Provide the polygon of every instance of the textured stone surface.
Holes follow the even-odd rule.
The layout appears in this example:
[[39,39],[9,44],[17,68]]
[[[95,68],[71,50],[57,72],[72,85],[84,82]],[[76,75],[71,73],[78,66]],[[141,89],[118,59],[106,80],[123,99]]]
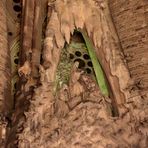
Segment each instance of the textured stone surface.
[[148,87],[148,1],[146,0],[109,0],[111,13],[113,18],[114,23],[120,40],[123,51],[128,64],[129,70],[137,85],[143,94],[147,93]]
[[[110,13],[105,11],[106,7],[105,2],[108,0],[63,0],[65,1],[57,0],[55,6],[52,0],[48,3],[49,9],[48,16],[51,16],[48,23],[46,31],[46,38],[44,42],[44,46],[42,55],[43,65],[39,67],[40,78],[39,83],[35,88],[32,96],[28,93],[30,86],[36,86],[27,76],[27,83],[21,87],[22,93],[18,92],[18,102],[15,107],[15,111],[12,117],[12,122],[10,132],[8,130],[7,147],[32,148],[76,148],[106,148],[112,147],[115,148],[136,147],[147,148],[148,146],[147,138],[148,132],[148,101],[146,97],[141,97],[138,92],[146,92],[147,86],[146,76],[147,71],[146,42],[147,28],[142,24],[146,23],[146,1],[128,0],[110,0],[111,11],[120,41],[117,38],[109,15],[103,15],[106,13]],[[66,40],[69,44],[70,36],[74,29],[74,26],[78,26],[75,28],[83,28],[84,25],[87,31],[94,43],[100,50],[97,50],[97,55],[107,60],[102,62],[107,69],[105,72],[111,76],[115,76],[117,79],[112,79],[111,83],[115,89],[112,91],[116,94],[119,87],[123,88],[118,92],[128,90],[129,94],[125,102],[118,104],[120,113],[118,117],[111,117],[112,113],[111,110],[112,108],[111,101],[102,96],[94,80],[84,73],[75,67],[71,72],[71,78],[68,84],[63,86],[56,95],[53,94],[54,82],[56,70],[59,60],[61,50]],[[125,68],[126,63],[120,49],[119,41],[120,42],[126,58],[131,75],[134,79],[137,85],[126,83],[131,79],[128,72],[127,79],[125,72],[129,70]],[[23,53],[29,56],[31,52],[27,52],[28,48],[23,48],[25,49]],[[25,9],[30,19],[31,12]],[[37,39],[31,37],[29,41],[35,40]],[[25,67],[23,65],[24,74],[26,74]],[[31,27],[26,35],[29,35],[30,31]],[[25,7],[31,7],[31,4]],[[122,97],[118,96],[116,97],[119,99]],[[51,13],[51,9],[55,9]],[[118,81],[120,85],[116,85]],[[5,125],[4,123],[1,127]]]

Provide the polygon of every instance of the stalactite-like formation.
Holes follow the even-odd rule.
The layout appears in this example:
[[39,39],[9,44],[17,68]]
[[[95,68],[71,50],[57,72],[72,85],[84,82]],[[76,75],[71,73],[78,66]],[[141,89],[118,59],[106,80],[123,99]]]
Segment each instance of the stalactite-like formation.
[[[15,105],[15,109],[11,119],[11,127],[8,133],[6,147],[17,147],[21,148],[30,147],[36,148],[40,147],[47,148],[53,147],[57,148],[70,147],[100,147],[104,148],[111,147],[147,147],[147,118],[148,112],[147,101],[141,97],[138,91],[136,96],[133,96],[132,89],[135,85],[131,78],[119,44],[119,40],[112,22],[108,5],[108,0],[49,0],[47,5],[47,0],[22,0],[23,11],[22,12],[21,33],[20,66],[18,70],[19,78],[19,88],[16,93],[15,97],[16,101]],[[71,67],[70,76],[68,83],[63,85],[59,90],[55,92],[56,74],[61,59],[61,55],[64,45],[70,44],[72,36],[75,30],[80,28],[84,29],[92,42],[98,59],[101,64],[107,78],[110,89],[110,98],[105,98],[101,93],[94,79],[93,79],[82,70],[78,68],[78,63],[73,63]],[[42,39],[43,23],[46,16],[47,24],[45,34],[45,38]],[[108,110],[110,108],[116,106],[119,111],[119,115],[115,117],[111,116],[115,110]],[[49,11],[45,14],[47,6]],[[6,17],[2,22],[6,23]],[[0,23],[0,29],[3,27]],[[3,0],[0,4],[4,2]],[[6,38],[5,33],[4,38]]]
[[[106,147],[110,146],[115,147],[143,146],[144,147],[147,145],[146,140],[146,125],[143,130],[140,125],[141,123],[146,124],[145,119],[146,105],[143,111],[140,109],[142,104],[134,108],[131,103],[129,105],[128,100],[131,96],[129,86],[135,84],[127,81],[131,80],[126,65],[123,60],[123,56],[118,45],[118,40],[113,27],[109,14],[107,3],[103,2],[87,0],[88,1],[78,0],[74,1],[70,0],[65,1],[57,0],[58,1],[48,3],[49,10],[47,27],[45,41],[44,39],[43,60],[43,65],[39,67],[41,78],[40,77],[41,86],[34,90],[35,92],[32,99],[30,107],[28,112],[25,112],[26,122],[24,125],[24,130],[19,135],[19,147],[64,147],[99,147]],[[96,49],[97,55],[104,69],[111,87],[116,104],[119,108],[120,116],[115,118],[107,117],[106,110],[107,106],[106,101],[98,89],[95,82],[77,69],[77,63],[72,69],[71,74],[71,78],[68,85],[64,85],[57,96],[53,95],[54,82],[56,71],[60,58],[60,54],[65,42],[69,43],[71,34],[73,34],[75,28],[85,29],[92,40]],[[140,100],[140,95],[134,99]]]

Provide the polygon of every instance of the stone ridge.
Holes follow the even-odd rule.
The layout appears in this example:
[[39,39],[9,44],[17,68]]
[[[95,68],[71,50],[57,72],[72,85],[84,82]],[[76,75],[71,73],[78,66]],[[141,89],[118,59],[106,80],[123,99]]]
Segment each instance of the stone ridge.
[[142,1],[136,0],[109,0],[109,4],[113,20],[114,23],[119,37],[124,54],[132,77],[135,81],[138,87],[144,95],[148,90],[148,1],[146,0],[140,0]]

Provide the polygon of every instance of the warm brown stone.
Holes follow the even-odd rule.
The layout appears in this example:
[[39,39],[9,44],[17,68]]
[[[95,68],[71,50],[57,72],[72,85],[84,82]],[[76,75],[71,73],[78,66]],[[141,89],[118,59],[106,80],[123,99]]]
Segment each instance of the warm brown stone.
[[148,89],[148,1],[146,0],[140,0],[142,1],[136,0],[125,0],[127,1],[121,0],[109,0],[111,14],[120,40],[121,44],[129,69],[131,75],[137,85],[137,86],[143,94],[147,93]]

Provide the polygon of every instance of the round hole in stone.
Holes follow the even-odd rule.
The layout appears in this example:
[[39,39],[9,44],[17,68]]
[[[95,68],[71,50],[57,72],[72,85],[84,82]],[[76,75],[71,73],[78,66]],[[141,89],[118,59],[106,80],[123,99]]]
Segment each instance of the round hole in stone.
[[90,61],[86,64],[90,67],[93,67],[92,62]]
[[86,68],[86,71],[89,75],[91,73],[91,69],[90,68]]
[[43,61],[43,54],[41,54],[40,57],[40,62],[42,65]]
[[18,64],[18,60],[17,57],[14,61],[15,64]]
[[76,51],[75,54],[76,56],[80,57],[82,55],[80,51]]
[[85,62],[81,59],[77,59],[73,61],[75,62],[79,62],[79,64],[78,68],[84,68],[85,66]]
[[13,9],[15,10],[13,11],[20,12],[21,11],[21,7],[18,5],[14,5]]
[[69,55],[70,59],[74,59],[74,55],[72,54]]
[[12,32],[8,32],[8,35],[11,36],[14,34]]
[[17,87],[17,83],[15,83],[14,86],[15,90]]
[[21,19],[19,18],[21,18],[21,15],[20,12],[17,16],[17,18]]
[[13,2],[18,3],[21,1],[19,0],[13,0]]
[[88,54],[84,54],[83,57],[83,58],[87,60],[90,59],[89,55]]
[[17,56],[19,56],[19,52],[17,52]]

